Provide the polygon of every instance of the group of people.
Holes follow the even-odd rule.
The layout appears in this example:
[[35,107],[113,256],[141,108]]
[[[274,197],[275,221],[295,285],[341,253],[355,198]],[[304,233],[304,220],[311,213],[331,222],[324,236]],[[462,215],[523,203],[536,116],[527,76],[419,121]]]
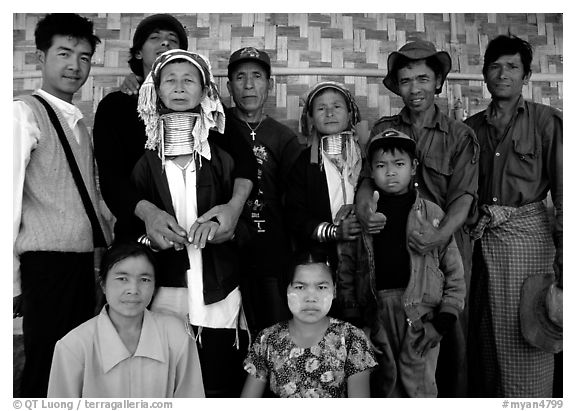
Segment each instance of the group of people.
[[[88,77],[98,39],[89,20],[77,14],[52,14],[39,21],[34,35],[43,79],[41,90],[14,100],[14,316],[22,316],[26,359],[20,394],[25,397],[414,397],[459,396],[552,397],[555,353],[561,351],[561,323],[544,334],[533,321],[530,329],[520,320],[523,306],[540,304],[524,285],[537,278],[541,291],[557,297],[562,288],[562,113],[555,109],[523,100],[522,87],[531,79],[531,44],[510,34],[492,38],[484,54],[483,76],[492,99],[488,108],[461,123],[442,112],[435,102],[451,69],[451,56],[425,40],[411,41],[389,56],[384,85],[405,102],[399,114],[377,120],[367,139],[360,135],[361,114],[351,92],[341,83],[322,80],[305,95],[301,121],[302,146],[296,133],[265,114],[264,106],[273,85],[271,62],[267,52],[246,46],[230,54],[227,86],[235,106],[223,107],[208,58],[188,49],[186,29],[169,14],[148,15],[135,30],[129,63],[132,72],[119,90],[109,94],[98,105],[91,137],[72,98]],[[99,209],[100,195],[115,218],[113,234],[108,236]],[[105,248],[95,276],[94,250]],[[555,209],[545,207],[549,192]]]

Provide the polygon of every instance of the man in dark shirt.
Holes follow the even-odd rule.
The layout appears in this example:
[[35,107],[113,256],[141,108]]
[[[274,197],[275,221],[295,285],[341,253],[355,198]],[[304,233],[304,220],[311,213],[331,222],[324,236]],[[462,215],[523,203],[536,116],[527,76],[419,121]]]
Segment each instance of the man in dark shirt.
[[236,105],[226,111],[227,121],[225,134],[229,133],[228,124],[231,124],[243,139],[251,146],[258,165],[258,180],[256,185],[254,198],[248,200],[244,211],[252,222],[257,232],[251,243],[246,246],[242,252],[242,266],[243,276],[241,287],[244,307],[251,333],[256,333],[265,328],[290,317],[287,306],[284,276],[291,247],[288,232],[284,219],[284,197],[288,175],[303,148],[294,132],[264,113],[264,105],[274,84],[271,74],[270,58],[266,52],[250,47],[246,47],[236,51],[230,56],[228,68],[228,89]]
[[[529,81],[531,74],[532,49],[529,43],[517,37],[504,35],[495,38],[488,45],[484,58],[483,75],[492,100],[487,109],[465,121],[476,132],[480,145],[479,207],[480,217],[472,234],[476,238],[470,299],[470,318],[475,327],[470,327],[469,345],[470,372],[472,395],[494,397],[551,397],[554,368],[553,354],[531,346],[522,336],[519,315],[521,288],[524,280],[530,276],[556,272],[557,284],[562,287],[563,179],[562,169],[563,123],[562,113],[550,107],[523,100],[522,89]],[[554,205],[554,230],[550,230],[549,215],[545,202],[549,192]]]

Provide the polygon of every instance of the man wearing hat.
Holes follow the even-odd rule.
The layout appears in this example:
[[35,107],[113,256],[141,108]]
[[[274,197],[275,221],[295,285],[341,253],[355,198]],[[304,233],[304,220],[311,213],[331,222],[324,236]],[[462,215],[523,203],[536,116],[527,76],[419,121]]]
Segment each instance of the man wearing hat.
[[[382,118],[375,123],[370,135],[375,135],[388,128],[394,128],[406,134],[416,142],[416,156],[420,164],[415,180],[422,197],[439,205],[446,214],[437,228],[426,223],[420,231],[409,233],[408,244],[414,251],[425,254],[446,243],[454,235],[464,263],[466,284],[469,283],[471,264],[471,241],[461,228],[473,208],[478,184],[478,145],[473,131],[464,124],[453,119],[442,113],[434,101],[435,95],[440,93],[447,75],[451,68],[451,59],[448,53],[437,50],[429,41],[417,40],[404,45],[398,52],[391,53],[388,59],[388,72],[383,82],[388,89],[403,98],[404,108],[396,115]],[[464,380],[464,340],[462,331],[455,327],[451,331],[459,333],[457,347],[450,348],[450,343],[446,340],[440,355],[438,372],[443,373],[443,352],[452,357],[446,360],[446,364],[459,364],[454,372],[445,372],[455,380],[445,384],[443,378],[438,378],[439,396],[464,396],[463,387],[452,386]],[[368,178],[360,186],[356,199],[358,219],[372,232],[378,232],[386,224],[383,214],[368,211],[374,209],[374,190]],[[448,340],[452,337],[448,333],[444,339]],[[459,377],[456,372],[463,374]]]
[[226,110],[226,122],[225,135],[236,138],[240,137],[251,146],[258,165],[258,179],[254,188],[255,197],[248,200],[244,211],[252,222],[257,234],[242,252],[243,283],[241,286],[244,306],[251,333],[255,333],[290,316],[285,299],[285,287],[282,280],[289,256],[290,246],[288,231],[284,222],[284,209],[283,198],[289,173],[303,148],[294,132],[264,113],[264,107],[269,93],[275,84],[271,78],[271,69],[270,58],[266,52],[252,47],[244,47],[232,53],[229,59],[228,70],[228,90],[236,106]]
[[[142,233],[146,233],[154,246],[161,249],[174,247],[181,248],[188,243],[188,227],[182,228],[173,217],[137,195],[129,180],[133,168],[140,157],[144,154],[146,139],[145,127],[137,112],[138,97],[136,93],[130,93],[122,87],[121,91],[112,92],[102,99],[96,111],[93,131],[94,137],[95,155],[99,170],[100,184],[103,197],[107,205],[116,219],[114,234],[116,240],[137,239]],[[188,41],[185,29],[176,18],[168,14],[154,14],[143,19],[136,28],[130,53],[129,65],[133,73],[125,83],[133,84],[146,77],[157,57],[169,49],[187,49]],[[235,172],[234,194],[229,203],[217,207],[220,227],[213,241],[225,241],[233,236],[235,227],[245,201],[256,179],[256,165],[251,155],[250,147],[238,139],[225,139],[220,136],[214,142],[229,153],[235,160]]]
[[[528,84],[531,74],[532,46],[527,42],[513,35],[502,35],[491,40],[484,55],[483,76],[492,100],[487,109],[467,119],[466,123],[475,131],[481,147],[478,197],[479,218],[471,235],[475,238],[470,306],[470,320],[479,327],[470,328],[470,379],[478,377],[470,386],[475,396],[532,397],[551,397],[553,392],[554,353],[559,351],[553,344],[540,344],[535,322],[530,322],[525,309],[535,303],[534,285],[543,289],[550,286],[551,281],[544,278],[557,276],[558,286],[562,288],[563,216],[563,117],[561,112],[548,106],[526,101],[522,97],[523,87]],[[548,210],[545,203],[549,192],[555,209]]]

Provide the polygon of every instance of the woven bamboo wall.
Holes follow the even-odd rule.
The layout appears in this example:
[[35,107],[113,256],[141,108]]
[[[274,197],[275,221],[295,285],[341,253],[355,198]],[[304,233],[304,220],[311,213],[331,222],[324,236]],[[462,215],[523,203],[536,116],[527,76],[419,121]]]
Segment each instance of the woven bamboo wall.
[[[253,46],[268,51],[272,61],[275,87],[266,104],[265,112],[297,131],[302,103],[301,99],[308,88],[320,80],[331,79],[345,83],[355,96],[363,117],[371,124],[382,115],[396,114],[403,105],[401,99],[388,91],[382,84],[388,55],[410,40],[421,38],[434,42],[438,48],[449,52],[453,60],[453,73],[470,74],[470,78],[449,78],[438,101],[444,111],[450,114],[456,100],[461,97],[468,115],[485,108],[489,101],[489,94],[480,76],[484,50],[489,40],[499,34],[510,32],[528,40],[534,47],[533,72],[541,76],[538,81],[532,81],[524,90],[524,97],[562,109],[563,96],[562,85],[563,57],[562,14],[301,14],[276,13],[266,14],[175,14],[188,31],[189,48],[210,58],[225,105],[231,103],[226,86],[225,70],[230,52],[244,46]],[[97,34],[103,40],[94,54],[92,75],[74,99],[87,118],[87,125],[91,127],[95,110],[102,97],[118,87],[129,70],[127,62],[134,30],[145,14],[123,13],[84,14],[94,21]],[[42,84],[35,59],[34,27],[43,14],[13,14],[14,95],[30,92]],[[340,69],[377,69],[379,75],[342,75],[334,72]],[[323,69],[320,75],[297,74],[308,68]],[[274,75],[274,69],[293,69],[294,75]]]

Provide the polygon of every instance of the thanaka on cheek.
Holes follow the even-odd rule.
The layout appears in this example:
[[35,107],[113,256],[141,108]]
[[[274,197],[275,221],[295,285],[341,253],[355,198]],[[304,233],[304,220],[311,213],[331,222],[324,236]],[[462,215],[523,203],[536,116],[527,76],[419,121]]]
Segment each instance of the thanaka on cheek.
[[288,306],[291,312],[294,314],[301,312],[303,308],[311,306],[318,309],[322,314],[323,316],[327,314],[330,309],[332,304],[333,296],[332,292],[328,290],[319,293],[314,300],[308,303],[305,295],[294,292],[290,292],[287,294],[288,302]]

